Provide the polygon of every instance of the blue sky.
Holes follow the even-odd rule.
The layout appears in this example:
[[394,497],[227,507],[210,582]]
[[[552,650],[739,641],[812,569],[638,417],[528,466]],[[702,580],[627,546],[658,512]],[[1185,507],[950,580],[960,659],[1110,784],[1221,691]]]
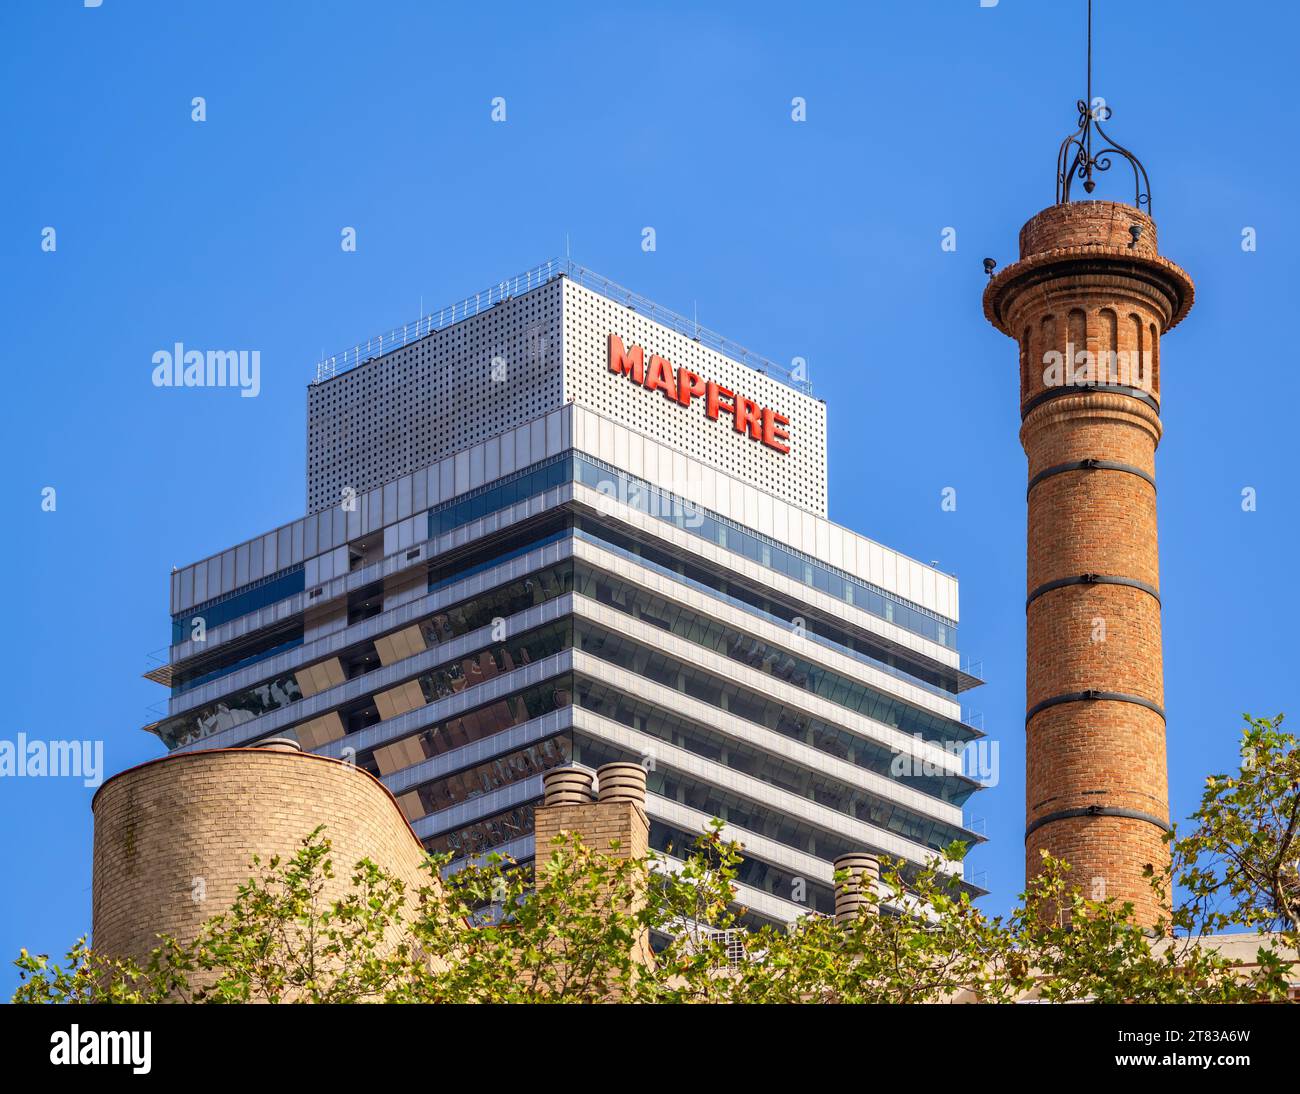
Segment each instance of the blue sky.
[[[139,675],[168,639],[167,571],[302,514],[305,388],[318,355],[387,329],[563,251],[566,234],[576,260],[781,362],[801,355],[829,408],[831,517],[961,578],[963,653],[982,661],[988,685],[967,697],[1001,747],[1001,784],[974,799],[990,840],[971,857],[1002,912],[1022,886],[1025,466],[1018,442],[1014,347],[982,319],[983,256],[1012,261],[1020,224],[1053,200],[1054,157],[1083,93],[1082,0],[944,0],[823,5],[579,4],[249,3],[48,0],[0,6],[0,100],[7,167],[0,210],[0,267],[8,342],[2,483],[7,699],[0,737],[102,739],[109,773],[160,754],[158,741],[140,731],[166,692]],[[1140,154],[1150,173],[1162,249],[1198,281],[1197,308],[1163,346],[1165,439],[1158,454],[1171,800],[1176,818],[1193,809],[1204,773],[1232,763],[1242,712],[1295,710],[1296,375],[1286,343],[1297,275],[1291,47],[1300,18],[1286,6],[1150,1],[1125,25],[1117,0],[1099,0],[1095,90],[1114,107],[1113,134]],[[16,949],[59,950],[90,926],[91,790],[72,780],[0,780],[0,991],[8,995]],[[262,394],[153,388],[151,355],[176,343],[261,349]],[[1123,180],[1110,179],[1095,196],[1126,198]],[[357,228],[357,253],[340,250],[342,227]],[[192,97],[207,99],[207,121],[190,121]],[[506,98],[507,122],[490,121],[493,97]],[[807,100],[807,122],[790,121],[793,97]],[[43,487],[57,488],[57,511],[41,511]],[[57,251],[41,251],[43,227],[57,229]],[[957,229],[957,251],[940,250],[943,228]],[[1239,246],[1245,226],[1259,233],[1254,254]],[[656,228],[656,252],[640,249],[644,226]],[[941,510],[943,488],[957,489],[957,511]],[[1245,486],[1258,493],[1258,511],[1241,510]]]

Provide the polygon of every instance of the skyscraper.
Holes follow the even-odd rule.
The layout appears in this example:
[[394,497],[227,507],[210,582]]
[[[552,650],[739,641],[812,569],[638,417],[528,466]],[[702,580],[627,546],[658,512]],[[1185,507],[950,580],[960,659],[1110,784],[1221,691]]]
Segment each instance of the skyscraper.
[[717,815],[746,847],[739,896],[754,921],[782,922],[809,910],[833,913],[832,860],[865,849],[919,863],[956,838],[976,843],[962,810],[979,783],[963,771],[963,750],[982,733],[962,720],[959,693],[980,681],[961,669],[956,640],[958,582],[827,519],[826,410],[802,378],[570,262],[552,261],[321,362],[308,392],[307,516],[171,573],[172,646],[167,666],[149,675],[172,688],[167,717],[149,727],[173,751],[223,747],[288,735],[319,754],[353,760],[383,779],[428,847],[464,857],[497,850],[527,861],[545,769],[632,760],[647,769],[651,845],[678,853]]

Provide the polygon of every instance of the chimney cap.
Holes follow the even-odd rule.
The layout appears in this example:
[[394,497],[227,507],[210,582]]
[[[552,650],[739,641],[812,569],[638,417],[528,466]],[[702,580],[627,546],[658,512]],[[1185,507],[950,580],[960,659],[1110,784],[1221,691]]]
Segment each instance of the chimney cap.
[[880,872],[878,855],[865,851],[857,851],[838,856],[833,863],[835,873],[847,872],[848,876],[835,884],[835,918],[837,923],[843,925],[863,916],[874,915],[878,912],[878,899],[876,888]]
[[543,776],[544,806],[585,804],[593,801],[593,774],[590,770],[574,764],[549,769]]
[[597,771],[599,801],[630,801],[644,805],[646,796],[647,772],[639,763],[627,762],[613,762],[602,765]]
[[292,738],[284,737],[272,737],[253,742],[249,747],[268,751],[302,753],[303,749],[300,743]]

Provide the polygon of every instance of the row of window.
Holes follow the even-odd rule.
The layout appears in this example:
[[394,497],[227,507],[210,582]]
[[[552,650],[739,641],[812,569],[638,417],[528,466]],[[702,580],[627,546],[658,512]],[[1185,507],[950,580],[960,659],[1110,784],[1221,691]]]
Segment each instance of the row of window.
[[[419,623],[427,645],[438,645],[573,591],[615,608],[777,678],[924,739],[946,743],[971,739],[975,732],[959,722],[914,707],[672,603],[582,563],[566,560],[427,617]],[[302,694],[292,671],[162,723],[157,732],[171,748],[197,740],[296,702]],[[745,703],[742,691],[658,652],[584,624],[581,643],[587,651],[719,705]],[[526,663],[507,644],[437,668],[416,678],[428,703]],[[378,659],[340,655],[353,676],[379,666]],[[841,734],[812,731],[817,740],[845,749]],[[879,770],[885,757],[863,756]]]
[[833,567],[720,516],[665,493],[645,481],[584,454],[570,452],[556,456],[429,511],[429,537],[444,533],[570,481],[576,481],[702,538],[912,632],[955,650],[957,641],[955,624]]
[[197,621],[201,619],[203,628],[208,630],[291,596],[305,589],[305,570],[302,563],[288,570],[251,586],[197,606],[182,614],[172,617],[172,644],[175,645],[193,638]]
[[[566,676],[426,729],[412,739],[427,758],[491,736],[514,725],[575,702],[579,706],[780,789],[936,849],[956,840],[971,838],[964,830],[731,738],[686,719],[666,713],[585,678]],[[426,782],[416,789],[424,815],[467,801],[569,761],[571,754],[567,746],[540,742],[472,768]],[[394,754],[402,768],[416,761],[402,742],[374,750],[375,767],[380,774],[390,774]]]
[[716,573],[616,531],[590,518],[576,517],[574,534],[647,569],[694,588],[750,614],[784,627],[799,626],[806,637],[945,698],[952,698],[959,690],[956,670],[936,664],[922,664],[912,657],[903,656],[879,643],[829,624]]
[[[580,565],[575,576],[574,591],[802,690],[807,691],[908,734],[919,734],[924,740],[944,744],[962,743],[977,738],[978,732],[960,721],[918,708],[867,685],[792,655],[787,651],[649,593],[632,584]],[[593,627],[584,629],[585,641],[583,648],[597,656],[667,682],[683,675],[688,678],[703,675],[693,668],[615,634]],[[703,689],[710,694],[717,689],[712,683]]]
[[206,663],[201,660],[191,661],[189,667],[173,675],[171,695],[175,697],[224,676],[302,645],[304,640],[304,626],[300,620],[286,627],[277,627],[261,633],[251,642],[233,644],[228,648],[223,648],[218,657]]
[[[863,610],[951,648],[956,646],[956,626],[868,584],[729,521],[665,494],[645,482],[584,455],[569,453],[546,460],[457,500],[433,508],[427,517],[430,538],[575,479],[648,513]],[[305,587],[305,569],[301,566],[173,618],[172,644],[191,638],[199,618],[207,630],[301,592]],[[906,662],[904,669],[893,653],[859,638],[848,638],[813,620],[807,627],[809,635],[860,655],[882,668],[938,693],[954,693],[957,679],[951,673]],[[789,620],[790,612],[733,585],[720,591],[714,578],[710,591],[751,611]],[[229,662],[187,683],[189,688],[271,655],[284,647]],[[429,584],[431,589],[501,561],[496,559],[457,574],[446,574]],[[651,549],[639,545],[634,552],[651,560]]]
[[956,625],[805,554],[789,548],[764,535],[663,492],[648,483],[589,456],[579,454],[574,457],[579,482],[759,564],[949,648],[956,648]]
[[[427,645],[443,643],[571,590],[572,570],[567,562],[500,587],[428,617],[419,623]],[[170,749],[199,740],[300,700],[302,692],[292,671],[161,722],[154,730]],[[470,664],[459,662],[419,678],[429,701],[478,681],[489,671],[488,662]],[[378,669],[381,664],[371,640],[338,654],[350,678]],[[506,653],[501,664],[517,667]],[[353,722],[348,728],[361,728]]]
[[[824,830],[681,773],[657,769],[647,772],[648,792],[719,819],[740,829],[829,862],[846,853],[864,850],[861,843]],[[500,844],[532,832],[534,803],[529,803],[429,839],[425,845],[432,851],[451,851],[456,857],[481,854]],[[563,755],[562,763],[576,763],[593,769],[610,762],[640,762],[641,758],[632,752],[579,732],[573,732],[565,744],[558,744],[547,754],[553,759]],[[898,833],[937,850],[933,835],[918,827]],[[497,769],[482,764],[485,774],[507,775],[515,769],[513,762]],[[690,843],[681,838],[675,853],[680,855],[689,849]],[[540,754],[519,761],[525,767],[532,767]],[[779,874],[760,886],[771,892],[767,885],[779,885]],[[929,835],[929,841],[915,837]]]
[[[718,787],[681,773],[660,768],[647,773],[648,792],[721,820],[747,832],[767,838],[784,846],[830,861],[845,854],[864,850],[861,842],[821,829]],[[641,757],[609,743],[575,733],[573,741],[573,762],[593,769],[612,762],[639,762]],[[867,848],[884,853],[883,848]]]
[[410,737],[386,744],[357,756],[358,764],[378,776],[385,776],[445,753],[480,741],[571,704],[573,680],[570,675],[564,674],[537,685],[426,727]]

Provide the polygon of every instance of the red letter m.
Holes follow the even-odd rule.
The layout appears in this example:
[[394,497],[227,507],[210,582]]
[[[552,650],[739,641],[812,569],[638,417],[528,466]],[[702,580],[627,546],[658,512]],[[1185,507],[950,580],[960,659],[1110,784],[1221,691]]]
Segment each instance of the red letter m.
[[629,350],[625,350],[622,340],[612,332],[609,336],[609,370],[628,375],[638,384],[644,384],[645,375],[644,368],[644,355],[642,347],[635,345]]

